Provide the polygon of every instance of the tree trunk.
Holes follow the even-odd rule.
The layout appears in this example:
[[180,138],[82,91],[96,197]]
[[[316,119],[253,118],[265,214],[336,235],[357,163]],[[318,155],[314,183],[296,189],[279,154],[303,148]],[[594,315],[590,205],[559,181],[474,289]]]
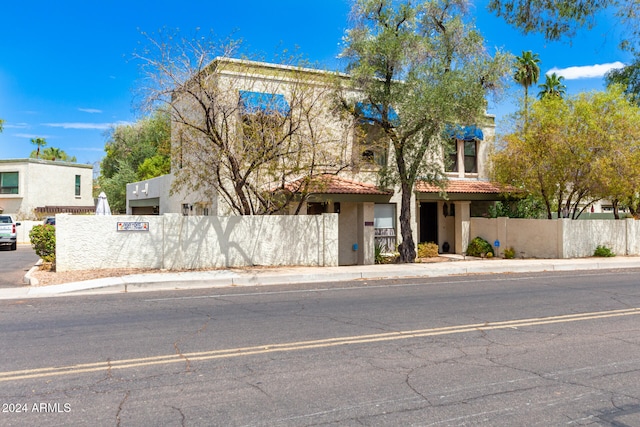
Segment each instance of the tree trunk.
[[414,243],[411,222],[411,204],[412,186],[408,183],[404,182],[400,184],[402,193],[401,198],[400,227],[402,242],[399,246],[400,262],[405,263],[413,263],[416,257],[415,242]]
[[618,220],[620,219],[619,212],[619,204],[618,200],[614,199],[612,202],[613,208],[614,217],[617,221]]

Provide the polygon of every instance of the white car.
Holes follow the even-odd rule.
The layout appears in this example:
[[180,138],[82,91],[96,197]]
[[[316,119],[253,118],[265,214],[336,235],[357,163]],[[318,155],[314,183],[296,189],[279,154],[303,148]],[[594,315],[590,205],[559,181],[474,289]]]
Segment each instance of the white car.
[[14,222],[12,217],[8,215],[0,215],[0,246],[6,245],[10,245],[10,250],[17,250],[17,240],[16,227],[21,225],[19,222]]

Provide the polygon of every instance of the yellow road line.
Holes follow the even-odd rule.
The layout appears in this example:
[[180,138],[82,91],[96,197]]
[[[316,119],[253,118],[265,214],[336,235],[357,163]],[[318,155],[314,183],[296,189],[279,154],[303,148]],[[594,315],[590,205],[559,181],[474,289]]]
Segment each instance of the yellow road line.
[[179,363],[210,360],[279,352],[324,348],[344,345],[361,344],[462,333],[468,332],[492,330],[600,319],[640,314],[640,308],[625,309],[525,319],[482,323],[425,329],[333,338],[256,346],[157,356],[80,364],[57,367],[50,367],[0,372],[0,382],[68,375],[84,373]]

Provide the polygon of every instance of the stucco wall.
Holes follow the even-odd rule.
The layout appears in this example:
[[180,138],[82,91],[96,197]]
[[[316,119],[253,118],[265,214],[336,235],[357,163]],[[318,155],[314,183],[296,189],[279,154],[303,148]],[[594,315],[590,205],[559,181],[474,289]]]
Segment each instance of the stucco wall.
[[629,220],[591,220],[575,221],[566,219],[554,220],[545,220],[498,218],[493,219],[479,218],[471,218],[470,239],[479,236],[493,244],[496,239],[500,241],[499,256],[503,253],[504,249],[510,247],[514,248],[518,257],[523,256],[529,258],[572,258],[592,256],[598,245],[606,246],[618,255],[640,255],[640,221]]
[[[33,210],[38,207],[51,206],[94,206],[94,200],[92,195],[93,173],[93,166],[61,162],[57,162],[35,159],[21,159],[17,160],[0,160],[0,172],[18,172],[19,186],[17,195],[0,194],[0,204],[4,209],[4,213],[16,215],[19,220],[25,217],[33,216]],[[81,175],[81,190],[79,196],[75,196],[75,175]]]
[[[190,269],[263,265],[309,265],[334,266],[338,264],[338,214],[311,216],[184,217],[176,214],[159,216],[57,216],[56,233],[56,267],[58,271],[113,268],[141,268]],[[149,222],[148,231],[117,231],[117,222]]]

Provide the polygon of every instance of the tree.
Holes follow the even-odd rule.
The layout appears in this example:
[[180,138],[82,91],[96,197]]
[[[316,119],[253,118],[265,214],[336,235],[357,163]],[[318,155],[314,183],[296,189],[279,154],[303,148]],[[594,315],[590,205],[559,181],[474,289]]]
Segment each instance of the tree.
[[37,150],[33,150],[30,154],[30,158],[38,158],[38,156],[45,160],[59,161],[72,162],[76,162],[77,160],[75,156],[70,156],[63,150],[59,148],[55,147],[48,147],[43,150],[41,154],[38,153]]
[[542,99],[543,97],[550,96],[554,96],[562,98],[566,93],[566,86],[562,82],[565,78],[562,76],[558,76],[555,72],[550,75],[546,74],[546,79],[544,84],[538,86],[541,90],[538,94],[538,98]]
[[110,208],[114,212],[122,213],[126,212],[126,184],[137,181],[137,175],[130,162],[126,159],[118,159],[115,166],[116,172],[109,177],[102,175],[99,177],[98,181],[100,188],[108,196]]
[[106,155],[101,162],[100,175],[98,179],[98,184],[107,195],[113,212],[124,212],[126,205],[126,184],[139,180],[152,178],[169,172],[170,134],[170,124],[168,112],[161,110],[157,110],[150,115],[131,125],[119,125],[114,127],[109,131],[108,140],[105,146]]
[[617,84],[622,85],[626,94],[631,97],[629,98],[638,105],[640,105],[640,53],[636,53],[633,63],[630,64],[620,69],[614,69],[608,72],[605,78],[608,87]]
[[38,138],[33,138],[31,139],[31,143],[37,146],[36,154],[35,159],[39,158],[41,146],[42,147],[46,146],[47,143],[45,139],[44,138],[36,137]]
[[507,23],[519,29],[524,33],[541,33],[550,41],[559,40],[564,37],[573,37],[578,29],[583,28],[591,29],[595,25],[597,14],[611,7],[619,21],[620,28],[626,28],[626,36],[621,43],[622,47],[634,50],[640,37],[640,24],[637,18],[638,10],[638,0],[557,0],[553,1],[543,0],[491,0],[487,8],[499,17],[503,17]]
[[357,0],[353,8],[354,25],[345,35],[342,57],[346,58],[351,88],[361,93],[361,99],[354,101],[345,95],[341,96],[342,107],[357,120],[375,123],[389,140],[392,148],[392,164],[381,169],[382,184],[398,184],[401,192],[400,225],[402,242],[399,248],[401,262],[414,262],[416,253],[411,224],[412,196],[417,179],[435,182],[442,180],[442,168],[439,160],[443,151],[443,140],[441,136],[448,124],[475,124],[483,119],[486,105],[485,94],[501,87],[508,73],[511,57],[498,51],[493,58],[485,52],[481,36],[468,20],[467,1],[441,1],[399,2],[392,0]]
[[[273,67],[259,62],[231,59],[240,46],[238,41],[221,42],[210,37],[183,38],[176,34],[163,39],[163,33],[154,37],[148,37],[151,48],[135,55],[140,62],[146,85],[141,89],[147,106],[165,105],[171,121],[175,155],[174,182],[172,191],[197,192],[209,200],[222,199],[219,207],[238,215],[272,214],[288,209],[298,212],[305,198],[305,188],[316,174],[338,171],[344,163],[343,147],[339,145],[342,135],[331,127],[331,120],[327,118],[331,107],[330,73],[312,72],[304,69],[305,61],[283,57],[281,67]],[[292,190],[291,183],[295,181],[302,185]],[[298,180],[302,174],[307,179]]]
[[625,96],[623,85],[614,85],[609,87],[606,93],[595,97],[591,102],[598,103],[601,107],[597,109],[605,115],[600,120],[609,137],[606,155],[599,156],[598,160],[594,167],[597,172],[594,177],[598,194],[603,198],[611,200],[614,210],[614,218],[619,219],[619,207],[628,207],[633,215],[637,216],[640,199],[640,195],[638,191],[640,187],[640,127],[640,107]]
[[614,202],[634,197],[639,184],[637,171],[639,166],[640,136],[640,116],[638,107],[631,104],[618,86],[603,92],[583,93],[565,100],[555,96],[544,97],[532,105],[530,120],[526,130],[520,130],[504,137],[505,146],[493,156],[494,180],[519,188],[544,201],[549,220],[555,208],[558,217],[568,216],[575,220],[592,203],[603,198],[611,198]]
[[524,88],[524,111],[525,123],[527,119],[528,101],[528,88],[538,81],[540,73],[539,65],[540,61],[538,54],[535,54],[530,51],[523,51],[521,56],[516,58],[517,63],[516,67],[516,71],[514,75],[514,80]]
[[3,128],[4,120],[0,119],[0,134],[3,130]]

